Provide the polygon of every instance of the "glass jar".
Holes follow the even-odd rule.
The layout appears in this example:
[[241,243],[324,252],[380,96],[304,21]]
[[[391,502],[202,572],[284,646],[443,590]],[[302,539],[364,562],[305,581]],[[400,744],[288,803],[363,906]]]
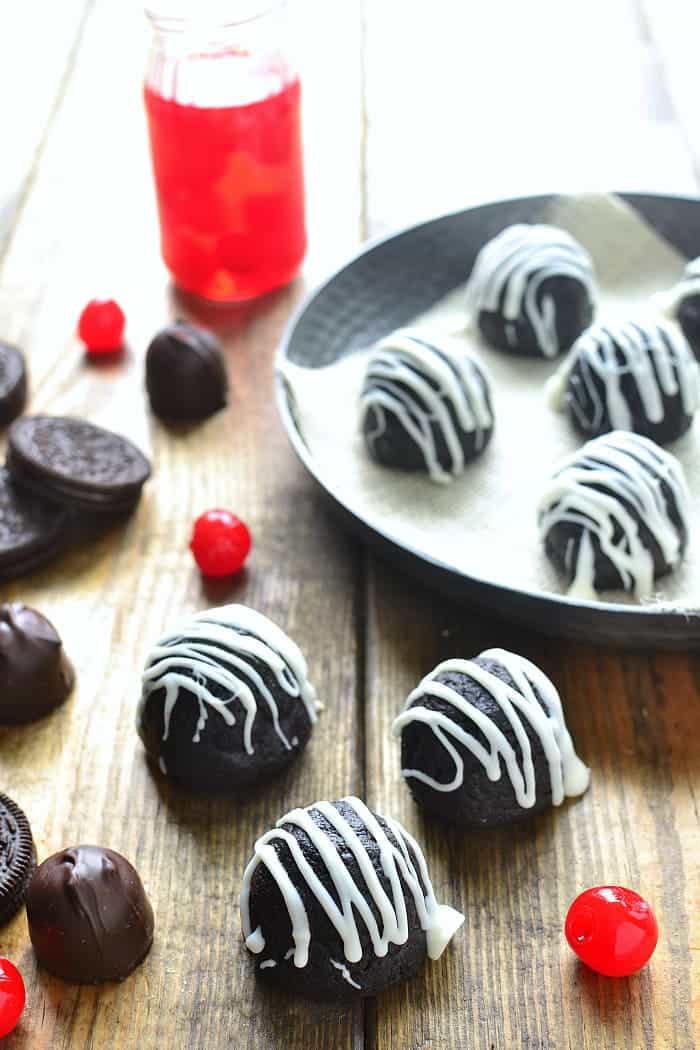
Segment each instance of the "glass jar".
[[154,31],[144,90],[160,222],[162,255],[177,287],[207,299],[226,303],[250,299],[288,283],[298,271],[306,251],[306,239],[300,111],[300,80],[289,50],[290,30],[288,5],[284,2],[237,0],[193,0],[188,4],[167,2],[146,8]]

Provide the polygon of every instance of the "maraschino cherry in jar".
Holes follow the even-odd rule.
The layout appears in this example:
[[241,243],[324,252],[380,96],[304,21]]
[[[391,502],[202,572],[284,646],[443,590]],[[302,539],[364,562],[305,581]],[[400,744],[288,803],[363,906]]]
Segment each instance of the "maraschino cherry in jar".
[[154,31],[144,90],[160,222],[162,255],[177,287],[207,299],[226,303],[250,299],[288,283],[299,269],[306,250],[306,239],[300,109],[300,80],[290,52],[291,29],[289,4],[279,0],[162,0],[146,7]]

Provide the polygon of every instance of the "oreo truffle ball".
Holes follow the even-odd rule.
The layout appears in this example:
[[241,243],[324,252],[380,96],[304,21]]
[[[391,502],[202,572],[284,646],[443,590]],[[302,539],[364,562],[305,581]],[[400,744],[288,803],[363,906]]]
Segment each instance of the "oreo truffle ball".
[[146,387],[153,412],[163,420],[175,422],[200,422],[226,405],[228,394],[227,374],[220,343],[214,334],[189,322],[179,320],[163,328],[150,343],[146,356]]
[[336,802],[321,802],[288,813],[256,843],[253,857],[245,870],[241,892],[241,920],[246,946],[256,957],[256,974],[267,981],[313,999],[339,1000],[375,995],[389,985],[415,975],[427,958],[438,959],[465,917],[450,907],[437,904],[422,851],[413,838],[397,822],[374,813],[358,798],[348,797]]
[[554,407],[564,408],[577,431],[591,438],[613,430],[633,431],[662,444],[673,442],[689,429],[700,401],[700,368],[685,338],[671,325],[654,321],[593,326],[577,340],[565,365],[550,381],[549,390]]
[[513,823],[562,803],[567,796],[583,795],[589,784],[589,771],[574,752],[557,690],[543,672],[525,658],[502,649],[490,649],[472,660],[452,659],[439,664],[408,696],[403,710],[393,723],[393,733],[401,738],[402,774],[418,806],[442,820],[467,827],[494,827]]
[[29,886],[26,903],[30,937],[39,963],[56,976],[73,983],[86,984],[123,980],[143,961],[152,944],[154,928],[153,912],[137,872],[125,858],[111,849],[85,845],[63,850],[51,856],[36,869]]
[[360,399],[360,422],[369,454],[380,464],[402,470],[427,472],[432,481],[445,484],[462,473],[466,464],[482,453],[490,440],[493,428],[493,414],[488,382],[479,365],[465,352],[456,352],[429,334],[421,330],[400,329],[379,342],[370,357]]
[[19,602],[0,604],[0,724],[11,725],[29,722],[42,717],[63,703],[74,685],[74,671],[63,649],[61,639],[54,627],[41,613]]
[[507,228],[485,245],[478,254],[467,285],[467,309],[471,325],[478,328],[488,345],[509,353],[553,359],[569,348],[593,320],[596,294],[592,260],[583,247],[565,231],[548,225],[517,224]]
[[678,322],[696,358],[700,358],[700,258],[696,258],[688,263],[681,279],[669,293],[661,293],[654,297],[655,303],[668,317]]
[[143,677],[143,689],[136,726],[150,758],[170,779],[188,790],[229,794],[258,784],[289,767],[305,747],[316,719],[316,694],[308,679],[306,663],[297,646],[270,620],[252,609],[234,604],[198,613],[165,634],[149,654]]
[[547,555],[566,581],[569,595],[594,600],[599,592],[622,589],[644,599],[654,593],[654,581],[675,569],[681,563],[688,539],[690,497],[680,461],[645,437],[628,432],[616,431],[590,441],[560,464],[541,497],[539,508],[539,528]]

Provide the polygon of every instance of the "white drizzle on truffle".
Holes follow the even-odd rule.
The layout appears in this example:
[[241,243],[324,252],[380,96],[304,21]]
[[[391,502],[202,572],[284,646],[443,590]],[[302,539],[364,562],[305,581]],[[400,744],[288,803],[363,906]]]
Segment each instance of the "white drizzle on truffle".
[[[634,422],[631,408],[623,389],[623,382],[633,381],[645,416],[649,423],[661,423],[665,417],[663,395],[670,397],[680,395],[684,414],[691,417],[700,405],[700,367],[685,339],[675,327],[663,322],[644,320],[640,323],[628,322],[612,326],[600,325],[591,327],[579,337],[566,360],[549,381],[546,388],[552,408],[561,409],[567,404],[584,431],[595,432],[608,420],[612,429],[632,430]],[[573,368],[592,404],[589,412],[568,386]]]
[[[455,773],[451,781],[442,782],[418,769],[404,768],[401,775],[421,781],[437,791],[447,793],[458,791],[464,783],[464,760],[454,743],[460,743],[480,762],[488,779],[494,782],[501,779],[503,763],[517,801],[522,808],[533,808],[537,799],[537,784],[531,744],[524,725],[529,725],[538,738],[548,765],[553,805],[560,805],[566,796],[580,795],[587,789],[590,775],[587,768],[576,755],[565,721],[559,694],[551,681],[534,664],[522,657],[502,649],[494,648],[481,653],[479,657],[499,663],[508,673],[514,684],[510,685],[472,660],[453,659],[442,662],[409,694],[402,712],[394,721],[392,731],[398,737],[406,725],[418,722],[427,725],[454,761]],[[512,745],[503,731],[492,719],[450,685],[436,680],[443,673],[456,673],[471,679],[496,703],[515,735],[517,748]],[[415,702],[431,697],[439,698],[473,724],[480,736],[472,734],[456,720],[443,712]],[[481,741],[481,735],[487,740],[487,747]]]
[[[390,944],[402,945],[409,939],[409,929],[405,893],[409,893],[413,899],[421,927],[426,933],[428,957],[437,960],[465,917],[450,907],[437,904],[422,851],[416,842],[399,823],[385,816],[392,839],[375,816],[361,800],[352,796],[341,800],[353,810],[379,848],[381,872],[391,888],[387,894],[364,843],[356,831],[332,803],[321,801],[305,808],[292,810],[256,842],[253,857],[245,870],[241,891],[241,917],[243,934],[247,945],[251,935],[250,896],[253,875],[260,864],[264,865],[276,883],[285,902],[292,928],[294,966],[301,968],[307,965],[312,934],[311,923],[296,882],[304,881],[337,932],[346,962],[360,962],[363,952],[358,925],[359,918],[369,933],[374,953],[380,958],[386,955]],[[357,864],[365,884],[361,887],[352,876],[333,841],[314,818],[314,812],[319,813],[341,838]],[[315,854],[314,863],[322,862],[332,883],[338,903],[315,872],[306,848],[283,825],[295,825],[304,831]],[[289,851],[293,864],[282,862],[274,843],[284,844]],[[380,917],[378,922],[370,900]]]
[[[360,425],[373,413],[375,428],[365,436],[371,447],[386,430],[386,414],[392,414],[421,451],[430,480],[445,484],[464,471],[465,459],[460,432],[475,435],[475,448],[477,452],[483,448],[493,423],[485,379],[476,363],[465,352],[457,353],[420,329],[399,329],[379,342],[370,357],[360,399]],[[440,432],[451,458],[451,466],[446,469],[439,463],[436,430]]]
[[639,521],[643,521],[657,544],[667,565],[673,568],[680,562],[683,552],[682,535],[671,517],[661,486],[662,480],[668,486],[681,523],[687,533],[690,498],[682,467],[676,458],[642,435],[614,430],[588,442],[560,465],[544,491],[539,506],[539,525],[542,538],[557,524],[568,523],[580,526],[583,532],[574,564],[574,544],[570,544],[566,554],[566,567],[573,581],[567,593],[580,598],[596,598],[593,538],[620,575],[625,590],[632,591],[639,599],[653,593],[654,559],[640,532]]
[[476,327],[480,311],[501,312],[505,321],[508,341],[512,346],[515,340],[508,327],[522,317],[526,317],[532,327],[539,350],[545,358],[554,358],[565,348],[559,345],[556,320],[556,303],[551,295],[542,295],[540,289],[544,282],[553,277],[574,278],[585,287],[591,300],[595,297],[595,285],[592,260],[583,247],[568,233],[558,228],[542,224],[517,224],[507,228],[485,245],[478,254],[467,287],[466,298],[470,324]]
[[[148,696],[159,690],[165,690],[163,713],[163,741],[168,739],[172,711],[182,694],[194,697],[199,707],[199,716],[192,740],[197,743],[212,710],[231,726],[237,721],[230,705],[236,700],[241,704],[245,712],[243,739],[246,752],[254,755],[253,729],[260,699],[265,702],[270,711],[275,731],[285,748],[291,751],[292,745],[281,728],[277,702],[261,676],[259,668],[264,667],[290,699],[303,703],[311,722],[315,723],[317,706],[315,691],[309,682],[306,662],[298,648],[281,629],[260,613],[241,605],[232,604],[198,613],[162,638],[149,654],[143,677],[143,691],[136,720],[140,723]],[[221,688],[226,695],[217,697],[212,688],[213,684]]]

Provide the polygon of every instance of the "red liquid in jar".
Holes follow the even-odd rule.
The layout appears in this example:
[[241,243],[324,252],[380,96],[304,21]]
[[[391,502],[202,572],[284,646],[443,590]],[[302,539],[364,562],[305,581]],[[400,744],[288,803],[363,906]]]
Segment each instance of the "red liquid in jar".
[[144,90],[160,219],[162,254],[177,286],[207,299],[227,302],[253,298],[290,281],[300,267],[306,248],[303,171],[300,120],[300,82],[295,77],[274,93],[246,104],[215,107],[188,105],[160,95],[148,84]]

